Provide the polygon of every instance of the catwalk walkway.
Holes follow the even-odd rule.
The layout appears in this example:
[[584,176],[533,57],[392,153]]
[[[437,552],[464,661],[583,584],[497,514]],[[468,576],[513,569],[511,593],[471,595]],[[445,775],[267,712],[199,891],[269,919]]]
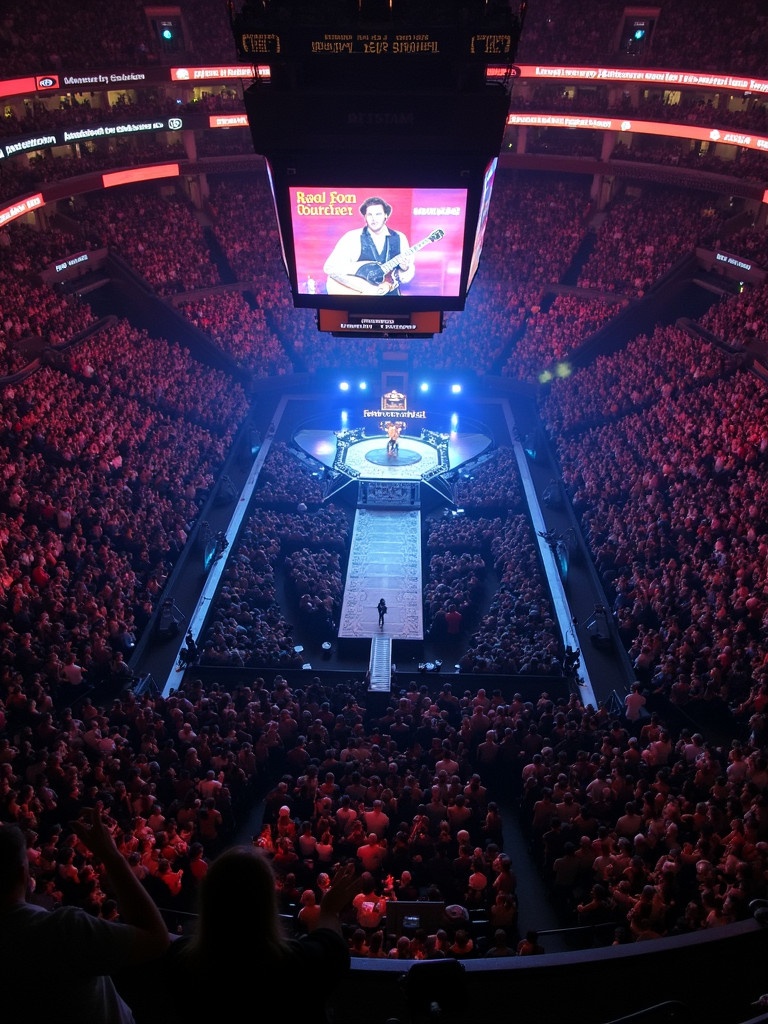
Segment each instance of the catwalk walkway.
[[[356,512],[339,626],[339,640],[369,638],[382,633],[392,639],[423,640],[422,580],[421,561],[421,514],[418,509],[360,509]],[[383,596],[388,609],[383,629],[379,630],[377,604]]]

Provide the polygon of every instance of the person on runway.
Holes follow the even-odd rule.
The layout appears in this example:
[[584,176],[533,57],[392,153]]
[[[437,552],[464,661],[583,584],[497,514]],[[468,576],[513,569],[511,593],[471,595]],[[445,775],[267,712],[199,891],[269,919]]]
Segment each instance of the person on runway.
[[380,629],[383,629],[384,623],[384,618],[388,610],[386,604],[385,599],[382,597],[378,603],[377,607],[378,615],[378,624]]

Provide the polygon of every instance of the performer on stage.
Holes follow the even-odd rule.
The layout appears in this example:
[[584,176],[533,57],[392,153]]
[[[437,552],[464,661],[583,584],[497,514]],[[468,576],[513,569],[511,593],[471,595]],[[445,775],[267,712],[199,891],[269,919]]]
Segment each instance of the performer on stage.
[[378,624],[380,629],[383,629],[384,623],[384,618],[388,610],[386,603],[384,598],[382,597],[378,603],[377,607],[378,617]]
[[387,453],[388,457],[396,457],[399,451],[399,437],[403,428],[399,424],[393,423],[389,423],[386,428],[388,437],[387,448]]

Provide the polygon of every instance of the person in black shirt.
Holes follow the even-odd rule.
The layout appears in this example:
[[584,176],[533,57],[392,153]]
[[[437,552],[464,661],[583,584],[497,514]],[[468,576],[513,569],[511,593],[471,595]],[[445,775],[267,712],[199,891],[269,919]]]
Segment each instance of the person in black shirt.
[[379,196],[373,196],[366,199],[359,208],[365,220],[365,227],[345,232],[339,240],[324,265],[324,272],[328,275],[327,290],[329,294],[367,295],[380,296],[400,294],[400,286],[411,281],[416,270],[406,234],[390,229],[387,223],[392,212],[392,206]]
[[350,970],[350,954],[338,914],[351,903],[360,886],[351,861],[338,869],[320,902],[320,913],[311,930],[297,938],[286,938],[282,931],[274,872],[267,854],[253,847],[233,847],[218,856],[211,864],[200,885],[196,926],[192,935],[173,941],[166,957],[158,964],[158,977],[151,986],[155,1017],[169,1024],[208,1024],[219,1017],[233,986],[245,978],[258,979],[276,990],[301,980],[305,1007],[313,1021],[327,1021],[328,999]]

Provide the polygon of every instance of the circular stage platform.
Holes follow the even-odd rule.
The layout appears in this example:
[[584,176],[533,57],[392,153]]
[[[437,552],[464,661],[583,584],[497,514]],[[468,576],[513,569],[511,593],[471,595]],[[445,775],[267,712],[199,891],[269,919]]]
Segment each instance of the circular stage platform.
[[352,470],[362,478],[369,479],[396,480],[421,480],[425,475],[438,467],[438,451],[434,446],[415,438],[411,438],[401,435],[399,442],[399,452],[392,457],[387,454],[386,440],[379,437],[365,438],[349,446],[346,452],[342,469],[347,468]]
[[419,452],[409,449],[404,446],[391,453],[387,447],[379,449],[374,449],[366,453],[365,458],[366,461],[378,466],[395,466],[399,467],[408,466],[412,466],[422,461],[422,456]]
[[369,437],[362,434],[339,445],[339,434],[333,431],[303,428],[294,435],[294,442],[305,452],[321,464],[360,479],[400,481],[419,481],[426,477],[434,475],[435,471],[448,472],[475,458],[492,446],[492,439],[486,433],[447,434],[447,458],[440,462],[440,453],[435,443],[404,433],[399,437],[399,448],[396,455],[390,456],[387,451],[387,438],[381,434]]

